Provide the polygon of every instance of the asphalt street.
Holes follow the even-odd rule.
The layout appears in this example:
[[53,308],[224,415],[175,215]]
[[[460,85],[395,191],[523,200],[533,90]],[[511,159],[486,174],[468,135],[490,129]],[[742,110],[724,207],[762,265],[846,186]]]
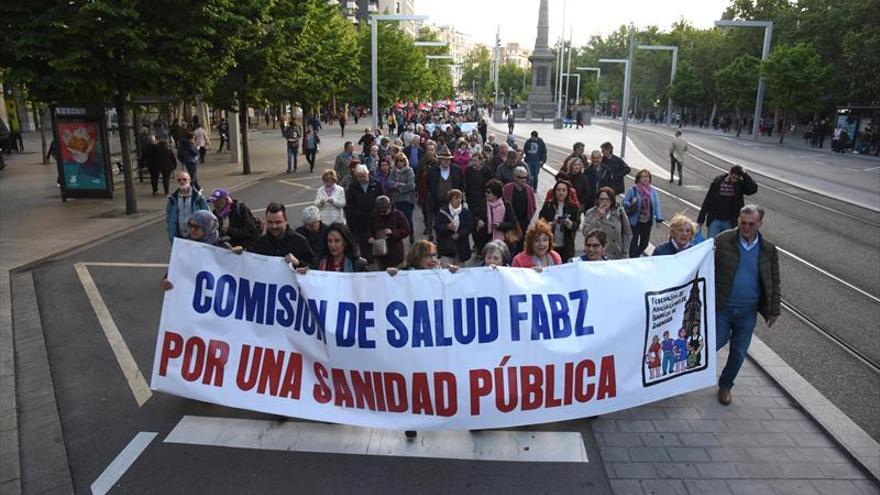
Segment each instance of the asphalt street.
[[[253,419],[271,430],[288,419],[233,409],[153,392],[142,406],[135,400],[76,269],[86,268],[142,375],[149,381],[162,303],[160,284],[171,249],[161,221],[37,268],[33,273],[64,438],[76,492],[87,493],[103,473],[113,470],[114,459],[145,435],[157,434],[115,484],[116,493],[275,493],[308,486],[310,493],[493,493],[502,491],[516,493],[570,492],[608,493],[608,480],[588,420],[512,429],[519,432],[567,432],[582,437],[589,463],[481,461],[277,451],[175,443],[164,441],[184,417]],[[232,194],[255,209],[263,208],[271,200],[287,203],[291,226],[298,226],[301,209],[312,202],[320,180],[318,171],[311,173],[283,174]],[[477,450],[483,433],[473,433]]]
[[[874,404],[880,399],[880,376],[876,367],[880,360],[880,340],[876,337],[880,324],[880,249],[880,213],[826,196],[820,195],[762,175],[754,174],[760,190],[746,200],[764,206],[767,212],[761,233],[790,254],[780,254],[783,300],[787,307],[776,327],[769,329],[760,322],[756,333],[790,365],[875,439],[880,438],[880,425]],[[692,205],[701,205],[710,181],[732,165],[712,155],[692,149],[685,163],[685,181],[682,187],[667,182],[668,176],[655,177],[655,186],[674,195],[661,197],[666,218],[681,210],[695,219],[698,212]],[[631,127],[628,134],[633,143],[650,159],[662,167],[668,167],[669,133]],[[751,162],[761,162],[765,170],[782,164],[781,160],[771,160],[768,154],[744,152]],[[880,190],[874,171],[862,173],[862,182],[873,187],[875,194]],[[653,243],[665,241],[666,228],[654,229]],[[872,364],[867,364],[846,350],[836,340],[855,351]],[[712,146],[711,137],[701,136],[701,148]],[[830,193],[838,194],[839,187],[828,187]],[[817,160],[827,158],[815,153]]]

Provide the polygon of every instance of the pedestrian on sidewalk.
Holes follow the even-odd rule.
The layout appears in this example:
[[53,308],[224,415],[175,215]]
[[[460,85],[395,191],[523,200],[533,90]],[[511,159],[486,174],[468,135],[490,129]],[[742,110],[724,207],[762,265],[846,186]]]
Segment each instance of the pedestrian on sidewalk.
[[659,223],[663,222],[659,198],[656,190],[652,185],[652,175],[648,169],[643,169],[636,174],[635,183],[627,192],[623,201],[623,205],[628,215],[632,233],[632,238],[629,248],[629,258],[639,258],[649,244],[652,227],[655,221]]
[[174,237],[188,238],[189,234],[188,222],[195,212],[209,209],[207,202],[199,190],[194,188],[191,183],[191,178],[188,172],[179,172],[178,177],[179,188],[166,199],[166,228],[169,239],[173,244]]
[[339,123],[341,131],[341,137],[344,137],[344,130],[348,120],[347,109],[348,108],[344,108],[341,112],[339,116]]
[[193,132],[194,136],[194,144],[198,150],[199,164],[204,164],[206,153],[210,146],[210,142],[209,137],[203,126],[196,120],[196,126]]
[[217,151],[219,153],[223,151],[224,144],[226,144],[227,150],[228,151],[230,150],[229,137],[229,125],[225,119],[221,117],[218,127],[218,131],[220,139],[220,143],[219,147]]
[[678,185],[682,185],[683,177],[683,159],[685,154],[688,150],[688,143],[681,137],[682,132],[679,128],[675,132],[675,136],[670,145],[669,153],[671,164],[670,178],[669,182],[673,184],[676,167],[678,168],[679,176]]
[[609,142],[605,142],[600,146],[603,157],[602,163],[604,167],[610,175],[608,183],[604,184],[612,188],[616,194],[623,194],[625,190],[624,178],[630,173],[631,169],[623,159],[613,154],[613,145]]
[[287,147],[287,173],[296,172],[298,163],[298,156],[302,131],[294,118],[292,118],[290,122],[286,126],[282,125],[282,136],[286,139]]
[[309,172],[313,173],[316,159],[316,155],[319,149],[320,138],[315,130],[311,126],[304,128],[303,139],[303,151],[310,168]]
[[169,194],[170,179],[176,166],[176,161],[174,155],[169,148],[167,141],[157,141],[155,135],[150,135],[147,143],[144,147],[143,154],[145,165],[149,172],[152,192],[152,196],[156,196],[158,192],[158,183],[159,177],[161,174],[164,196]]
[[248,249],[261,233],[254,215],[244,202],[232,198],[225,188],[217,188],[207,199],[208,203],[212,206],[213,212],[218,222],[218,228],[222,237],[228,237],[228,242],[233,246],[238,246]]
[[507,121],[509,133],[511,135],[513,134],[515,125],[515,118],[514,114],[512,110],[508,110],[508,117]]
[[737,222],[737,228],[723,232],[716,237],[715,255],[716,295],[716,351],[730,342],[728,358],[719,380],[718,399],[721,404],[728,405],[732,402],[731,390],[737,375],[746,357],[756,322],[756,317],[759,312],[769,328],[773,326],[781,311],[780,275],[777,250],[775,245],[765,239],[760,232],[765,212],[763,208],[756,205],[746,205],[740,210]]
[[739,212],[744,205],[744,195],[751,195],[757,192],[758,186],[740,165],[733,165],[727,174],[717,176],[710,185],[702,204],[697,220],[698,231],[702,231],[703,222],[708,222],[707,237],[714,237],[723,231],[733,228]]
[[183,164],[190,176],[192,185],[197,191],[201,190],[197,177],[199,152],[194,143],[194,136],[193,132],[185,128],[181,128],[179,134],[180,135],[177,153],[178,160]]
[[541,168],[547,162],[547,149],[544,140],[538,136],[538,132],[533,130],[529,139],[523,144],[524,159],[528,167],[530,178],[530,184],[533,190],[538,190],[538,179]]
[[360,138],[357,143],[362,146],[363,154],[361,155],[366,156],[370,154],[370,150],[375,142],[375,136],[369,128],[365,128],[364,133]]

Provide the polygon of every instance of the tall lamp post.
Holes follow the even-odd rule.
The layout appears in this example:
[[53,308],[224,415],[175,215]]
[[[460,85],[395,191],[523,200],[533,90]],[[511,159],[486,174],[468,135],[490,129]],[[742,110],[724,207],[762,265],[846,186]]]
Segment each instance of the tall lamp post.
[[622,109],[623,115],[623,125],[621,147],[621,151],[619,155],[624,158],[625,154],[625,150],[627,126],[628,114],[628,106],[630,79],[630,61],[627,59],[599,59],[599,63],[616,63],[625,65],[624,93],[623,100],[623,105]]
[[[669,45],[640,45],[636,48],[647,50],[662,51],[660,50],[672,51],[672,60],[670,86],[674,81],[677,67],[678,47]],[[671,95],[668,98],[666,121],[668,127],[671,123],[671,118],[673,106],[673,101]]]
[[371,90],[372,96],[371,103],[372,107],[371,112],[371,116],[372,128],[378,128],[379,109],[378,100],[378,69],[377,65],[378,51],[378,34],[377,29],[379,21],[425,21],[429,16],[421,15],[383,14],[370,16],[371,32]]
[[[733,20],[715,20],[714,25],[720,27],[757,27],[764,28],[764,34],[762,52],[762,61],[766,61],[769,56],[770,45],[772,39],[773,21],[755,21]],[[759,122],[762,115],[762,109],[765,92],[765,79],[763,74],[760,74],[755,106],[755,111],[753,121],[752,135],[753,139],[758,139],[758,134]]]

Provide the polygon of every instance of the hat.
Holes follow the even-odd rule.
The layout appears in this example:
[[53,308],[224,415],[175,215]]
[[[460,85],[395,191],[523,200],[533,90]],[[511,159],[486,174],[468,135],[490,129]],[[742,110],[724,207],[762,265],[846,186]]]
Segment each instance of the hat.
[[446,159],[450,160],[454,158],[450,152],[448,147],[444,145],[441,145],[438,150],[437,153],[437,158],[440,159]]
[[208,202],[213,202],[220,199],[229,199],[230,196],[227,190],[223,188],[216,188],[207,199]]

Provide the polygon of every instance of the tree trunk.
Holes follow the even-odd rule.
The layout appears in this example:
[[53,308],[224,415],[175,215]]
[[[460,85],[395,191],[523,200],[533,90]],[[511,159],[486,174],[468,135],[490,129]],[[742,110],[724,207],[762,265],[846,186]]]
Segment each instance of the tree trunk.
[[115,106],[118,120],[119,129],[120,145],[122,156],[123,169],[126,206],[126,214],[130,215],[137,213],[137,205],[132,174],[132,167],[129,137],[126,118],[125,107],[126,96],[123,92],[116,96]]
[[251,170],[249,155],[248,136],[249,132],[248,125],[248,112],[246,95],[245,91],[238,92],[239,108],[239,121],[241,137],[243,175],[251,175]]

